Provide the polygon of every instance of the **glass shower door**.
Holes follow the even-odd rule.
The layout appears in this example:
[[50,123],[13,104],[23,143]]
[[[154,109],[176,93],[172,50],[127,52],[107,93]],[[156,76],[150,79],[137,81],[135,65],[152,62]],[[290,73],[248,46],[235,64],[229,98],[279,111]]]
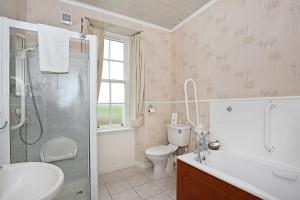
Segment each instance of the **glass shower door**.
[[[41,72],[39,68],[39,49],[37,37],[37,33],[14,28],[10,28],[10,88],[9,92],[10,122],[10,155],[11,163],[24,162],[38,162],[45,161],[60,167],[64,173],[65,179],[63,188],[54,200],[86,200],[91,199],[90,164],[90,96],[90,84],[89,52],[81,52],[81,40],[70,40],[70,68],[69,72],[64,74],[48,73]],[[22,123],[22,113],[25,112],[25,117],[24,122],[18,129],[18,124]],[[88,45],[86,40],[83,45]],[[56,155],[58,151],[60,155]]]

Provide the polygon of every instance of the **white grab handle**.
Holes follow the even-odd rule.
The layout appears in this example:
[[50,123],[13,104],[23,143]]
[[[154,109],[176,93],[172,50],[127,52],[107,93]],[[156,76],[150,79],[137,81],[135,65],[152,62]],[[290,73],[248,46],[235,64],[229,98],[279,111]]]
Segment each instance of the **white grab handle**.
[[[192,79],[187,79],[184,84],[185,101],[186,106],[187,120],[197,129],[194,131],[199,132],[203,127],[199,120],[198,105],[197,93],[196,88],[196,84],[194,80]],[[187,90],[187,86],[190,81],[193,85],[194,95],[195,106],[196,110],[196,124],[190,119],[189,106]]]
[[20,122],[18,124],[11,126],[11,130],[15,130],[20,128],[24,125],[25,121],[26,114],[25,113],[25,86],[24,82],[20,79],[16,77],[12,76],[9,78],[16,80],[17,83],[20,84],[21,88],[20,86],[21,100],[21,111]]
[[269,123],[270,115],[270,111],[275,108],[275,105],[270,102],[267,106],[265,110],[264,117],[264,143],[265,149],[269,152],[271,152],[275,147],[272,145],[270,145],[269,138],[270,132]]
[[273,175],[284,179],[292,181],[296,181],[298,177],[298,173],[295,171],[293,171],[285,169],[275,169],[273,170],[272,171]]

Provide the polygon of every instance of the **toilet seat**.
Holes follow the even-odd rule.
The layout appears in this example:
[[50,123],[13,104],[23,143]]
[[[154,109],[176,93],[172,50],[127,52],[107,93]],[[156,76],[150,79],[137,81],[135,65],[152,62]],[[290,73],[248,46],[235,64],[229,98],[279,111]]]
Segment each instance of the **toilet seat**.
[[172,148],[166,145],[161,145],[159,146],[154,146],[147,149],[146,149],[145,153],[152,156],[161,156],[170,154],[172,152]]

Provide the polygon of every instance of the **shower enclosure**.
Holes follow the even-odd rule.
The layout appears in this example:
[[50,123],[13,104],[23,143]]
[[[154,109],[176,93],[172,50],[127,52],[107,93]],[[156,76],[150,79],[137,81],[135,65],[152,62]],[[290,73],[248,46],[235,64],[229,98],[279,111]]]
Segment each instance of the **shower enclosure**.
[[[70,68],[68,73],[62,74],[41,72],[39,68],[39,51],[38,36],[35,25],[0,17],[0,41],[1,53],[0,62],[1,66],[0,71],[0,141],[0,164],[24,162],[38,162],[45,161],[60,167],[64,173],[64,186],[54,200],[84,200],[97,199],[96,131],[96,76],[96,37],[88,35],[84,36],[70,31]],[[73,156],[69,156],[68,152],[58,151],[57,159],[53,159],[53,150],[49,152],[49,148],[63,148],[70,140],[72,145]],[[45,159],[49,153],[51,160]]]

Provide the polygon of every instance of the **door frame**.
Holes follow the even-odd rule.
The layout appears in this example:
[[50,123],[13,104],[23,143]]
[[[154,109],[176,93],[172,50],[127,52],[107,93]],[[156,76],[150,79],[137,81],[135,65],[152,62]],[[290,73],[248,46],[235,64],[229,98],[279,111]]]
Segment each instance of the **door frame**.
[[[0,123],[8,121],[7,125],[4,129],[0,129],[0,165],[10,164],[10,144],[9,103],[9,74],[10,32],[9,34],[10,28],[16,28],[31,31],[37,32],[37,25],[31,23],[14,20],[3,17],[0,17]],[[89,73],[90,113],[90,131],[89,138],[90,142],[89,149],[89,165],[91,185],[91,200],[97,200],[98,187],[97,160],[97,143],[96,108],[97,97],[96,93],[97,79],[97,70],[98,48],[97,37],[94,35],[86,35],[85,38],[82,38],[80,33],[69,31],[70,38],[75,39],[89,41]]]

